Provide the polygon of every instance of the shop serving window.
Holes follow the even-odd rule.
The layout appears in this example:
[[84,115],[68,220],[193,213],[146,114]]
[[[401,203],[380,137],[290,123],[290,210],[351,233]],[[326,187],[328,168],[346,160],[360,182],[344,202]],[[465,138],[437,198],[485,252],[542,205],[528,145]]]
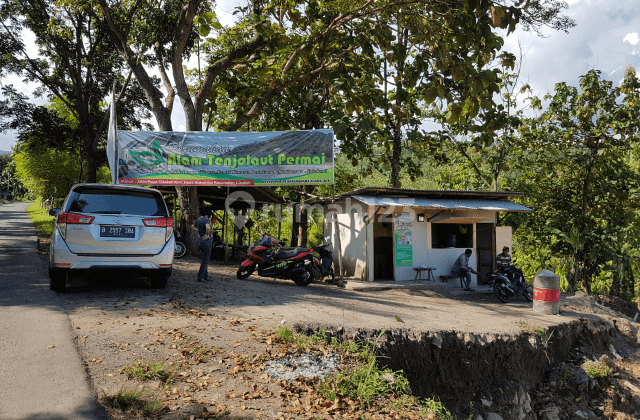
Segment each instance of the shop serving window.
[[473,244],[473,224],[458,224],[436,223],[432,223],[431,228],[432,248],[472,248]]

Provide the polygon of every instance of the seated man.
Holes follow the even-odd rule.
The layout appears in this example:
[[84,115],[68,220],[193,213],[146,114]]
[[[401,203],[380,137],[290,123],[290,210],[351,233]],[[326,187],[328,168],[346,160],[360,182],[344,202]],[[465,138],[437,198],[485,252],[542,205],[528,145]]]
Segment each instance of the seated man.
[[469,273],[477,274],[477,272],[469,266],[469,259],[472,254],[472,249],[466,249],[464,253],[459,256],[454,263],[452,270],[452,274],[463,278],[466,286],[464,290],[469,291],[473,290],[470,288],[471,280],[471,274]]
[[512,258],[509,254],[509,247],[504,246],[502,250],[502,253],[498,254],[496,258],[496,262],[499,269],[511,266],[512,262]]
[[502,253],[497,255],[496,260],[497,265],[499,271],[505,274],[513,284],[518,284],[524,282],[524,277],[522,271],[512,265],[512,259],[509,253],[509,248],[505,246],[502,250]]

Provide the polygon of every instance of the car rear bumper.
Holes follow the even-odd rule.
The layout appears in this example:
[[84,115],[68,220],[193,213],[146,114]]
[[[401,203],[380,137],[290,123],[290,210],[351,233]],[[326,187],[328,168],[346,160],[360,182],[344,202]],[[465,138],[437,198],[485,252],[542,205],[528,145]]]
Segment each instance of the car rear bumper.
[[152,270],[159,270],[171,271],[174,255],[175,240],[173,236],[170,239],[159,253],[154,255],[144,255],[138,254],[132,255],[124,254],[76,254],[70,251],[64,240],[57,231],[52,235],[50,261],[50,268],[57,269],[82,270],[123,270],[127,271]]

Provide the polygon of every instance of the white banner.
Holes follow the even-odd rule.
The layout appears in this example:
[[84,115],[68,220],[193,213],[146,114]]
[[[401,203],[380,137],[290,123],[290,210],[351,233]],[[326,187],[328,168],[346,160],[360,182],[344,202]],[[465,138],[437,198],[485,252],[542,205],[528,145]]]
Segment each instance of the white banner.
[[118,165],[116,165],[118,157],[116,142],[116,122],[117,124],[116,114],[115,87],[111,94],[110,117],[107,140],[107,156],[112,178],[112,184],[118,184]]

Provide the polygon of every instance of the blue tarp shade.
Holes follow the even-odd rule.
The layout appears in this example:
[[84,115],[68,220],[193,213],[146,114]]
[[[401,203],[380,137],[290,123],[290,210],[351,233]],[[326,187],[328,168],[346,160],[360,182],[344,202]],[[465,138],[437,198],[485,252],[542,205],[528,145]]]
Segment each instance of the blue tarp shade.
[[438,210],[485,210],[503,212],[532,212],[532,210],[519,204],[506,200],[471,199],[465,198],[456,199],[444,198],[401,198],[374,196],[353,195],[353,198],[363,203],[372,206],[395,207],[410,207],[431,209]]

